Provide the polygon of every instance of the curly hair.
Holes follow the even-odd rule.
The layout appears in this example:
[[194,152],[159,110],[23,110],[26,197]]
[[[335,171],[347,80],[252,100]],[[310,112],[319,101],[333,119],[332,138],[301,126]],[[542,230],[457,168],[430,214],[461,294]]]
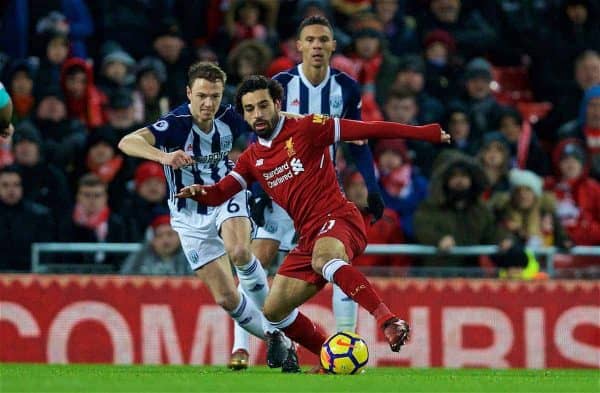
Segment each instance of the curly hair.
[[273,101],[281,101],[283,97],[283,88],[279,82],[261,75],[252,75],[244,80],[237,89],[235,100],[235,106],[238,113],[243,113],[242,97],[246,94],[259,90],[267,89]]

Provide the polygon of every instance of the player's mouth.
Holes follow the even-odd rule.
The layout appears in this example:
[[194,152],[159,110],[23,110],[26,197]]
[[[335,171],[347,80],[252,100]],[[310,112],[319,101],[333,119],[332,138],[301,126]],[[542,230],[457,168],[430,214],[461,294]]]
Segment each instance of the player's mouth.
[[322,61],[324,57],[324,55],[322,54],[313,54],[312,57],[312,59],[318,61]]
[[265,121],[256,121],[254,124],[254,129],[257,131],[262,131],[266,129],[267,127],[267,122]]

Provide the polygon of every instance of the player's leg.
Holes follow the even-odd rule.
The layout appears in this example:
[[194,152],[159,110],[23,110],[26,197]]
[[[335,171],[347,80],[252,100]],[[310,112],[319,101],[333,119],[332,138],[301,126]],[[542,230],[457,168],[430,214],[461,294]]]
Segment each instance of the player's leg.
[[[364,275],[358,270],[348,263],[347,249],[343,242],[335,237],[326,236],[318,238],[313,248],[312,263],[313,269],[328,281],[337,284],[342,290],[346,294],[372,314],[376,319],[378,324],[383,330],[392,350],[397,352],[408,338],[409,332],[408,324],[394,315],[380,297]],[[331,235],[338,234],[345,239],[352,239],[352,237],[344,236],[343,222],[339,222],[338,232],[331,231]]]
[[272,209],[265,209],[264,214],[264,225],[257,228],[252,243],[252,251],[263,264],[264,267],[270,267],[275,263],[279,251],[289,252],[291,249],[295,231],[292,219],[282,207],[273,202]]
[[336,331],[346,331],[355,332],[356,328],[358,312],[358,304],[355,302],[347,295],[343,291],[339,286],[332,284],[332,307],[336,325]]
[[272,325],[283,331],[289,338],[303,346],[312,352],[319,356],[321,347],[325,341],[326,337],[308,317],[298,311],[297,308],[317,293],[320,288],[315,285],[299,279],[284,276],[278,274],[274,278],[270,293],[266,300],[263,312]]
[[256,238],[252,240],[251,247],[252,252],[262,264],[264,268],[270,267],[275,261],[279,250],[280,242],[272,239]]

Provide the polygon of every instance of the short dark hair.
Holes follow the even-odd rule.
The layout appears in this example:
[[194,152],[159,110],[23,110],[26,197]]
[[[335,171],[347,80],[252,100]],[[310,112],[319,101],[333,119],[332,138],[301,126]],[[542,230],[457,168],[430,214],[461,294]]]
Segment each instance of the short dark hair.
[[297,33],[297,37],[300,38],[301,33],[304,27],[311,25],[321,25],[326,27],[330,30],[333,36],[333,28],[332,26],[326,17],[319,15],[312,15],[303,19],[298,28]]
[[11,164],[0,168],[0,175],[13,173],[19,175],[20,178],[22,178],[22,174],[19,166],[15,164]]
[[259,90],[267,89],[273,101],[281,101],[283,97],[283,87],[279,82],[261,75],[252,75],[247,78],[241,83],[236,92],[235,105],[238,113],[243,113],[242,97],[246,94]]
[[107,189],[106,185],[101,179],[99,176],[93,173],[88,173],[84,175],[78,180],[78,190],[83,187],[91,187],[102,186],[105,190]]
[[196,79],[205,79],[209,81],[214,83],[220,81],[225,85],[227,77],[225,72],[215,63],[206,61],[200,61],[191,65],[188,70],[188,86],[191,88],[193,84]]

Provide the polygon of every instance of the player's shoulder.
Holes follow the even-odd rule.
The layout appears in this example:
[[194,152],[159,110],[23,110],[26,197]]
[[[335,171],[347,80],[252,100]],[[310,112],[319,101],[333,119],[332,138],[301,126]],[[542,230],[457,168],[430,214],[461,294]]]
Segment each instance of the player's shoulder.
[[342,71],[335,68],[331,68],[330,74],[331,76],[330,77],[334,79],[343,87],[354,87],[358,88],[358,82],[348,74],[347,73]]
[[238,116],[239,116],[232,105],[230,104],[226,104],[228,105],[220,105],[219,109],[215,115],[215,119],[227,123],[233,122],[233,121],[237,120]]
[[157,131],[171,131],[176,130],[182,128],[186,128],[191,127],[192,123],[192,116],[188,105],[189,104],[185,103],[173,109],[166,114],[162,117],[150,126]]
[[292,79],[299,77],[298,68],[298,66],[294,66],[294,67],[289,69],[285,71],[280,72],[273,76],[272,79],[277,81],[285,87]]

